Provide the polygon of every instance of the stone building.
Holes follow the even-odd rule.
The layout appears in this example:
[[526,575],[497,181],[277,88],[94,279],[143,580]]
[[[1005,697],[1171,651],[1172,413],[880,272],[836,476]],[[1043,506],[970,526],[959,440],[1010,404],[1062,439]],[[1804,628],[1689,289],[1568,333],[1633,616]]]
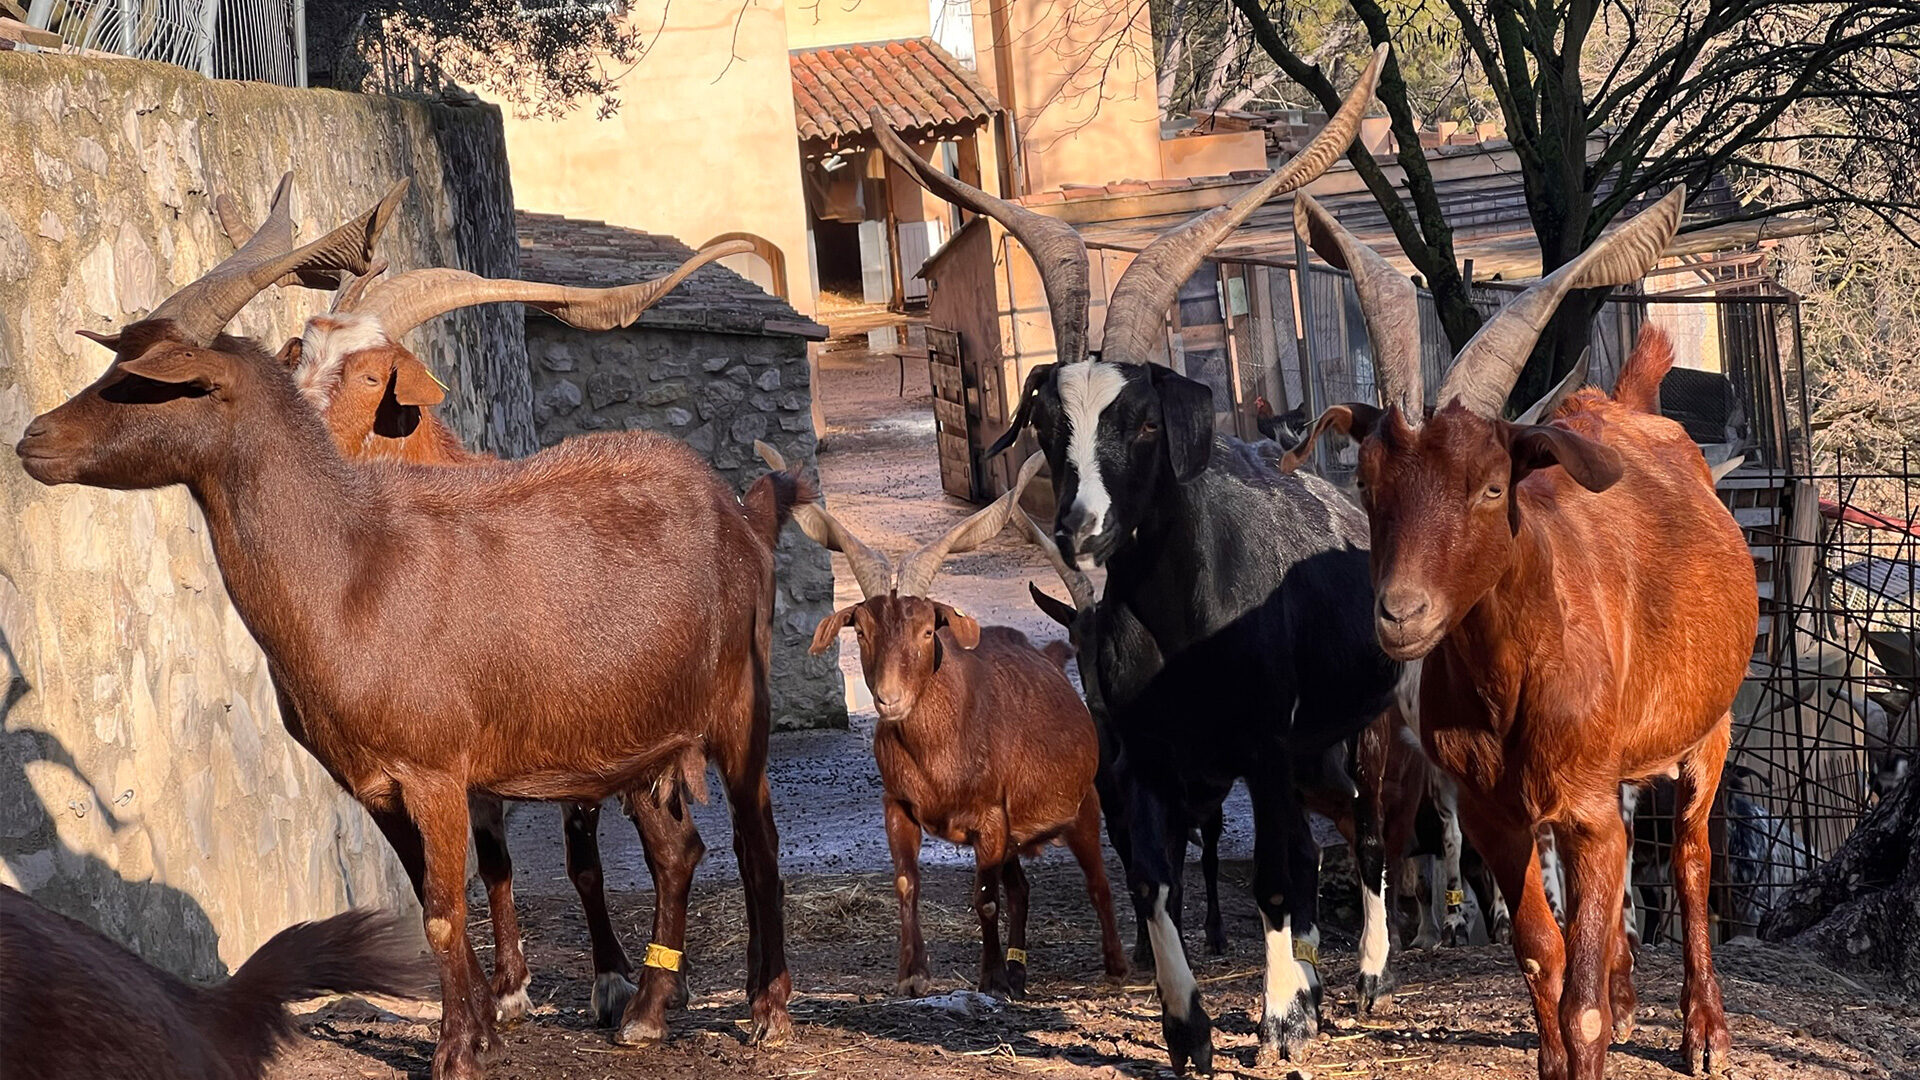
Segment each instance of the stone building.
[[[601,333],[577,330],[529,307],[525,327],[539,443],[548,447],[576,434],[614,430],[648,430],[681,439],[708,459],[738,492],[766,470],[751,448],[756,439],[770,443],[790,460],[812,464],[815,455],[807,345],[826,336],[826,328],[798,315],[790,305],[722,266],[710,265],[695,272],[627,329]],[[845,726],[846,712],[836,649],[816,658],[807,652],[814,628],[833,608],[833,575],[828,552],[788,529],[777,555],[777,599],[772,661],[774,722],[778,728]],[[603,287],[663,276],[693,253],[673,238],[590,221],[522,211],[517,214],[523,278],[576,286]]]

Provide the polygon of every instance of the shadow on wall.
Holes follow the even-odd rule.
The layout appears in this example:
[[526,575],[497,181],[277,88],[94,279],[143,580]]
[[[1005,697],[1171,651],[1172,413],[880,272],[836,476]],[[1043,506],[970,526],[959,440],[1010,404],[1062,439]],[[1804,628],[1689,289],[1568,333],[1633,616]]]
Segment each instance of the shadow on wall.
[[[14,706],[32,691],[4,631],[0,629],[0,676],[7,680],[0,696],[0,800],[15,804],[0,809],[0,820],[9,824],[0,837],[0,869],[27,894],[46,907],[80,920],[150,961],[155,956],[194,957],[192,969],[173,973],[204,981],[229,974],[219,956],[217,931],[198,901],[183,891],[154,881],[128,881],[106,860],[65,846],[56,827],[56,817],[98,814],[105,830],[131,844],[147,843],[143,829],[120,821],[113,813],[114,794],[99,792],[58,739],[42,731],[13,729],[8,722]],[[63,770],[77,780],[87,793],[57,807],[44,804],[28,776],[48,768]],[[140,940],[131,927],[144,926],[148,940]]]

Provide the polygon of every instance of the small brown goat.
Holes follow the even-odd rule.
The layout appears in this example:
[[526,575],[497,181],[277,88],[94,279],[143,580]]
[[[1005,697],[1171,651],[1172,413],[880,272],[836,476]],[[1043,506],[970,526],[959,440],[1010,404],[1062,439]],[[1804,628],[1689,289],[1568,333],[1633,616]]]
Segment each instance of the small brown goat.
[[297,1034],[285,1004],[325,993],[417,994],[432,978],[413,933],[395,918],[375,911],[356,911],[287,928],[266,942],[222,985],[198,988],[151,966],[88,926],[47,909],[13,888],[0,886],[0,970],[9,973],[0,982],[0,1074],[12,1080],[77,1080],[108,1077],[142,1080],[250,1080],[261,1076],[273,1055]]
[[[866,600],[824,618],[815,631],[813,652],[824,652],[847,625],[854,626],[865,678],[880,716],[872,747],[885,790],[885,824],[896,875],[901,924],[897,990],[916,997],[928,990],[927,958],[918,916],[919,854],[923,831],[975,850],[974,906],[983,937],[978,987],[986,993],[1022,994],[1026,987],[1028,883],[1019,861],[1062,839],[1081,866],[1101,928],[1104,970],[1116,980],[1127,972],[1101,853],[1101,805],[1094,785],[1100,754],[1092,719],[1064,672],[1072,648],[1056,641],[1043,650],[1014,628],[987,625],[925,595],[946,556],[970,550],[1002,531],[1024,486],[1044,462],[1034,454],[1008,493],[901,561],[899,572],[815,503],[796,505],[794,518],[814,541],[848,556]],[[999,943],[999,900],[1005,882],[1009,936],[1004,953]]]
[[[347,462],[282,365],[254,343],[218,333],[252,296],[290,271],[320,265],[365,272],[373,213],[293,253],[260,237],[117,335],[97,337],[117,354],[102,378],[29,424],[16,450],[34,480],[134,490],[184,484],[202,508],[230,600],[267,656],[286,726],[380,825],[421,894],[428,940],[438,959],[444,1018],[433,1070],[436,1079],[478,1077],[481,1056],[498,1048],[493,995],[464,931],[469,790],[511,798],[581,802],[677,781],[699,790],[709,760],[725,782],[748,913],[748,992],[755,1039],[781,1040],[791,1032],[776,833],[766,776],[774,538],[804,486],[790,473],[761,477],[741,500],[684,444],[640,432],[582,437],[524,460],[455,469]],[[632,1045],[663,1040],[685,925],[654,942],[616,1038]]]
[[[280,354],[301,391],[318,409],[342,455],[349,460],[458,466],[497,461],[493,456],[469,451],[433,409],[444,399],[444,388],[423,361],[399,342],[417,325],[470,304],[523,300],[578,323],[605,324],[608,297],[618,298],[615,316],[629,323],[701,265],[748,248],[742,243],[709,247],[663,278],[612,290],[571,289],[539,283],[481,279],[444,271],[415,271],[369,285],[384,269],[384,263],[344,287],[330,315],[318,316]],[[631,965],[607,914],[598,841],[599,803],[569,805],[563,827],[566,871],[582,900],[595,974],[589,1008],[598,1026],[615,1025],[634,992]],[[512,892],[513,869],[506,842],[502,799],[477,791],[469,796],[478,871],[486,887],[494,945],[492,987],[501,1021],[519,1020],[528,1013],[530,980]],[[655,940],[665,940],[673,923],[683,923],[688,889],[704,845],[677,792],[642,792],[626,794],[622,802],[646,843],[655,880]],[[234,203],[222,198],[223,223],[237,246],[245,243],[252,231],[236,229]],[[685,1004],[685,968],[675,973],[679,986],[671,1005]],[[268,219],[284,214],[284,183]],[[414,284],[423,281],[435,286],[423,294]]]
[[[1304,196],[1294,217],[1322,257],[1352,270],[1374,341],[1386,412],[1367,404],[1336,405],[1315,422],[1314,435],[1331,427],[1361,440],[1359,482],[1370,523],[1376,630],[1387,654],[1404,662],[1422,658],[1419,726],[1425,750],[1458,784],[1463,825],[1508,897],[1518,897],[1513,942],[1535,1003],[1543,1080],[1599,1080],[1610,1039],[1630,1037],[1635,999],[1621,904],[1627,849],[1619,786],[1677,770],[1675,871],[1685,923],[1682,1056],[1691,1072],[1724,1073],[1731,1043],[1709,949],[1709,815],[1729,744],[1731,704],[1746,672],[1758,621],[1753,566],[1740,531],[1715,493],[1710,469],[1680,426],[1657,415],[1658,391],[1673,358],[1663,333],[1646,328],[1611,395],[1565,385],[1534,411],[1544,422],[1505,422],[1500,412],[1541,331],[1569,289],[1630,285],[1653,267],[1677,229],[1686,195],[1680,188],[1506,306],[1464,347],[1438,396],[1444,407],[1425,415],[1412,285]],[[1548,907],[1534,832],[1551,826],[1569,875],[1572,910],[1565,943]]]

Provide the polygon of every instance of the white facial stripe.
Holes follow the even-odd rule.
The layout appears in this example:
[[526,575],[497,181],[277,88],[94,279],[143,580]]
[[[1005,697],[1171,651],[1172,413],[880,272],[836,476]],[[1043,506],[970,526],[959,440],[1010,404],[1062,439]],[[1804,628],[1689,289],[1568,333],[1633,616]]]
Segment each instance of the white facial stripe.
[[1360,973],[1364,976],[1379,976],[1385,972],[1389,954],[1389,934],[1386,905],[1383,893],[1384,882],[1366,881],[1362,890],[1363,924],[1359,946],[1360,960]]
[[1059,371],[1056,384],[1069,429],[1068,458],[1078,478],[1075,507],[1090,515],[1093,532],[1096,536],[1104,526],[1111,499],[1099,470],[1096,453],[1099,417],[1125,387],[1125,376],[1117,366],[1103,361],[1090,361],[1063,366]]
[[1152,920],[1148,925],[1149,938],[1155,961],[1156,981],[1164,1010],[1176,1020],[1186,1021],[1196,984],[1186,959],[1178,933],[1166,909],[1169,886],[1161,885],[1158,890],[1154,903]]
[[302,336],[302,355],[294,374],[295,385],[323,415],[330,406],[333,392],[346,358],[357,351],[388,345],[389,339],[378,323],[368,315],[348,314],[317,316],[309,320]]

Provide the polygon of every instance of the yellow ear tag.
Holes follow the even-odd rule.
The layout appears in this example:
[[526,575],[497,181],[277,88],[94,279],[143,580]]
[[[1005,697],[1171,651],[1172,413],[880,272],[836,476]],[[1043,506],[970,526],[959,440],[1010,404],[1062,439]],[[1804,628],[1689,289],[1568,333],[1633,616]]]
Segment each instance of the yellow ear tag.
[[656,968],[677,973],[681,968],[683,953],[658,944],[649,943],[643,962],[644,966]]

